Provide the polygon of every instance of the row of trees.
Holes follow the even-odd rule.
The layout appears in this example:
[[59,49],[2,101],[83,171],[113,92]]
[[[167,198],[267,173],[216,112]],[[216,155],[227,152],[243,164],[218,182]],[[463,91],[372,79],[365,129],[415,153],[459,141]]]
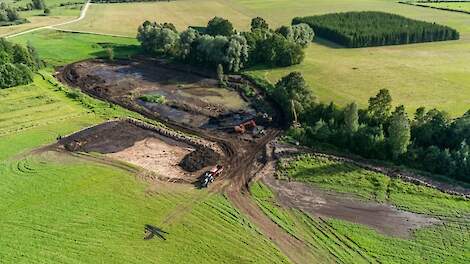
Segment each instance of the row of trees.
[[380,12],[364,11],[360,12],[352,12],[328,14],[319,16],[299,17],[293,19],[293,24],[305,23],[312,27],[318,36],[350,48],[416,43],[459,39],[459,34],[456,30],[449,27],[437,24],[414,20],[398,15]]
[[29,83],[32,82],[33,72],[42,66],[42,63],[39,58],[35,49],[30,45],[26,48],[20,45],[8,42],[4,39],[0,39],[0,88],[6,88]]
[[379,91],[377,95],[370,98],[367,109],[359,109],[356,103],[352,103],[341,109],[332,103],[327,105],[317,102],[300,73],[294,72],[281,79],[268,94],[281,106],[288,121],[293,121],[294,111],[298,114],[301,126],[293,128],[288,133],[306,146],[315,146],[326,143],[362,156],[368,158],[386,160],[433,173],[444,175],[461,181],[470,182],[470,110],[459,118],[451,119],[447,113],[434,109],[428,111],[423,107],[418,109],[412,119],[408,117],[404,106],[392,107],[392,98],[389,91],[385,89]]
[[253,19],[251,31],[238,33],[230,21],[219,17],[215,17],[210,20],[205,28],[190,28],[179,33],[173,24],[169,23],[145,22],[139,27],[137,38],[146,52],[159,56],[164,56],[194,64],[201,65],[214,69],[220,64],[226,71],[237,72],[246,67],[256,65],[287,66],[300,63],[304,57],[303,48],[312,41],[314,35],[313,30],[306,24],[283,27],[275,31],[270,29],[265,20],[258,17]]

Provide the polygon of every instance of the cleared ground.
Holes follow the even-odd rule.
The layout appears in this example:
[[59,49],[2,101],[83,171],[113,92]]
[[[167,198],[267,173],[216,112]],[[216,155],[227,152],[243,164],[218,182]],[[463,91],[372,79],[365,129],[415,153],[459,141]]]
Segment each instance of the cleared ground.
[[314,43],[306,50],[307,56],[304,62],[297,66],[273,70],[259,70],[254,73],[265,76],[274,81],[294,70],[302,72],[317,95],[325,102],[333,101],[342,105],[354,100],[364,106],[367,102],[368,98],[376,94],[379,89],[386,88],[391,90],[395,104],[406,104],[410,113],[419,106],[436,107],[446,110],[454,115],[459,115],[467,111],[470,104],[470,15],[429,9],[400,4],[386,0],[360,0],[356,1],[342,0],[329,1],[311,0],[290,1],[286,0],[271,1],[249,0],[211,0],[191,1],[181,0],[171,2],[101,5],[92,5],[85,20],[66,28],[70,29],[135,36],[137,26],[147,19],[162,22],[168,21],[176,24],[179,29],[192,25],[205,25],[208,19],[216,15],[228,18],[240,29],[247,29],[251,18],[258,15],[264,17],[274,27],[284,24],[289,24],[293,17],[328,13],[332,12],[369,10],[390,12],[416,19],[448,25],[458,30],[461,34],[461,40],[457,41],[386,47],[355,49],[344,49],[320,40]]

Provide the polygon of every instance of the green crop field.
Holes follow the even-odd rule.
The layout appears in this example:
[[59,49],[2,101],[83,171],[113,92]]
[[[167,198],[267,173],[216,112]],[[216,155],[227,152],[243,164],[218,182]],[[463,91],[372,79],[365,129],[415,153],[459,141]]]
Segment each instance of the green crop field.
[[285,0],[271,1],[249,0],[204,0],[198,1],[180,0],[169,2],[121,4],[100,4],[92,5],[87,18],[76,24],[65,26],[68,29],[135,36],[137,27],[145,20],[156,20],[160,22],[173,22],[180,29],[190,25],[205,25],[208,19],[216,15],[228,18],[240,29],[248,30],[251,17],[263,16],[274,27],[290,23],[293,17],[345,11],[381,11],[399,14],[411,18],[451,26],[460,32],[461,40],[444,42],[356,49],[345,49],[318,39],[306,49],[307,57],[301,65],[285,68],[264,70],[260,69],[254,70],[255,74],[266,77],[273,82],[294,70],[302,72],[315,93],[325,102],[333,101],[341,105],[355,100],[362,106],[366,105],[368,98],[376,93],[379,89],[386,88],[391,91],[395,104],[405,104],[410,112],[420,106],[435,107],[445,110],[454,115],[460,115],[469,109],[470,101],[470,15],[423,8],[400,4],[387,0],[336,0],[332,1],[310,0],[289,1]]

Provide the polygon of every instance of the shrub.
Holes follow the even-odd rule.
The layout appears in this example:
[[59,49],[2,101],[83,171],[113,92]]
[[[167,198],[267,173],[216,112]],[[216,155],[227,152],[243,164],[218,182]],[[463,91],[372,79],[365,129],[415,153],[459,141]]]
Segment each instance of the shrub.
[[138,98],[141,100],[147,102],[161,104],[165,104],[166,100],[166,98],[162,95],[143,95]]

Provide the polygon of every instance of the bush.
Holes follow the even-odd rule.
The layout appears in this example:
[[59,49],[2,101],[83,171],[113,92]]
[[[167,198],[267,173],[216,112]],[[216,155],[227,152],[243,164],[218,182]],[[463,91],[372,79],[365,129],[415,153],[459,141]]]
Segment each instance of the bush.
[[141,100],[147,102],[159,104],[165,104],[166,100],[166,98],[162,95],[143,95],[138,98]]
[[294,18],[292,24],[297,24],[306,23],[313,29],[318,36],[350,48],[391,45],[450,40],[459,39],[459,34],[455,29],[434,23],[430,23],[411,19],[402,16],[381,12],[364,11],[360,12],[352,12],[328,14],[318,16],[300,17]]

